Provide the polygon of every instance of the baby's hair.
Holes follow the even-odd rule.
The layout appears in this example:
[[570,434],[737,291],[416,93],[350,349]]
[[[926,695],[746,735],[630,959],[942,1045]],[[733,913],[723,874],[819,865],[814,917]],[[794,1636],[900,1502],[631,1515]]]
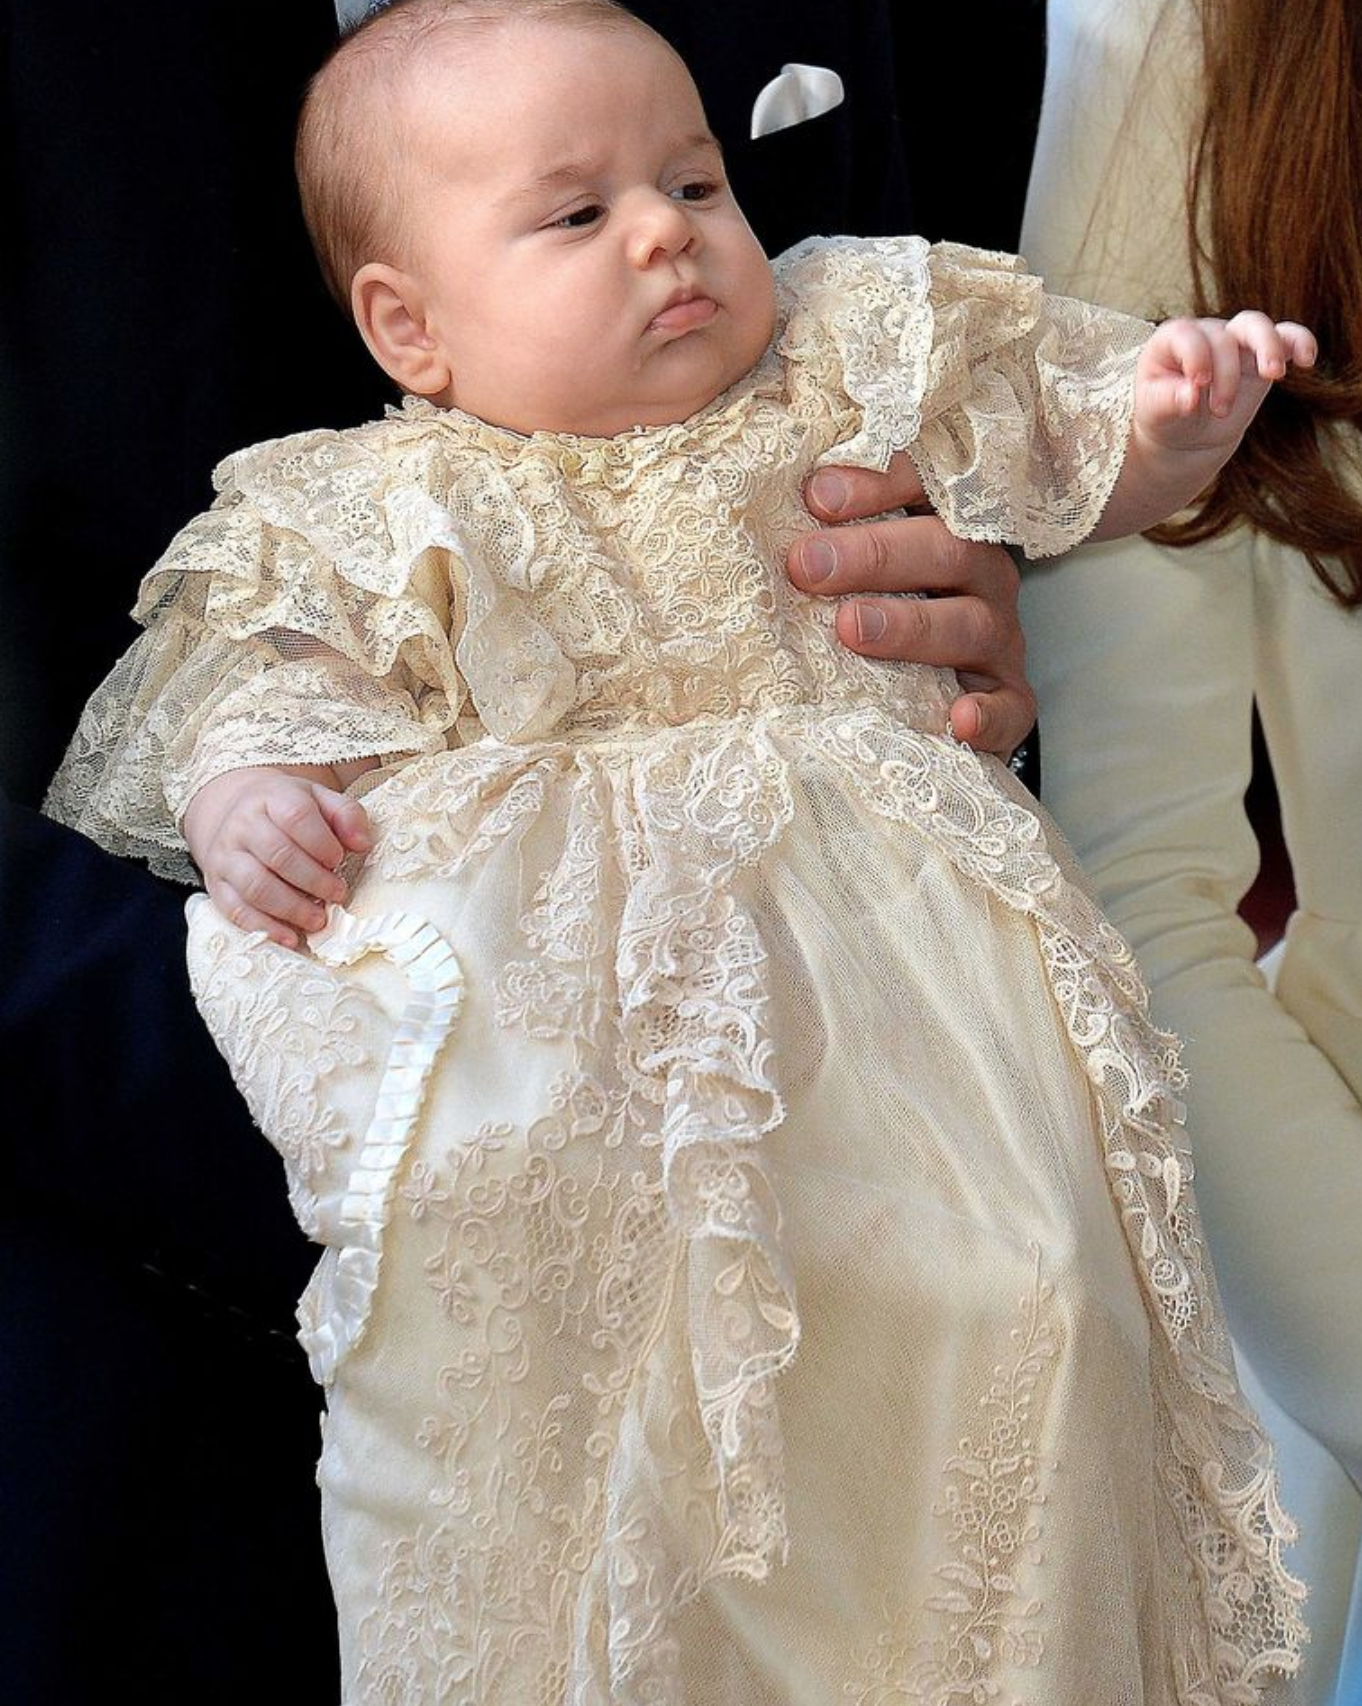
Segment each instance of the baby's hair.
[[308,87],[299,121],[294,159],[304,216],[327,286],[348,316],[351,285],[356,272],[370,260],[394,261],[402,232],[407,175],[402,167],[412,145],[406,133],[402,87],[420,54],[433,48],[433,37],[452,30],[484,33],[515,21],[550,21],[589,27],[649,29],[617,0],[397,0],[371,13],[342,38]]

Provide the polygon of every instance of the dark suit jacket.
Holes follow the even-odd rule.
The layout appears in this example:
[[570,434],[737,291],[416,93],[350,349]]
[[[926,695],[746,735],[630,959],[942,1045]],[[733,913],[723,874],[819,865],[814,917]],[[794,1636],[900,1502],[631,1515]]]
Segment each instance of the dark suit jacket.
[[319,1401],[292,1337],[291,1310],[313,1260],[291,1219],[277,1160],[252,1128],[191,1002],[183,960],[183,896],[0,796],[0,1079],[6,1088],[0,1216],[0,1696],[17,1706],[72,1706],[112,1697],[115,1683],[137,1702],[335,1702],[334,1625],[322,1565],[312,1479]]

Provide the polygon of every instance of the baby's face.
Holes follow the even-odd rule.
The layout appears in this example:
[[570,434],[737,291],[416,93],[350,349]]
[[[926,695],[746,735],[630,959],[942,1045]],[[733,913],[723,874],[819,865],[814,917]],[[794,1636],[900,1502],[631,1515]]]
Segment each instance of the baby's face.
[[774,324],[774,292],[768,263],[730,192],[696,90],[681,62],[652,35],[634,28],[590,30],[528,20],[499,28],[458,61],[443,45],[412,76],[414,155],[408,174],[402,267],[413,282],[434,364],[421,388],[436,401],[519,432],[548,431],[600,436],[685,419],[750,370],[766,347]]

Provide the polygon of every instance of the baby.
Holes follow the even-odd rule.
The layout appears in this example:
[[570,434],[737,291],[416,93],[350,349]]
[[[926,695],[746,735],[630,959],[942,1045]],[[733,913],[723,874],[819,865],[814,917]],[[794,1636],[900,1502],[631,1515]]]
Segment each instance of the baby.
[[304,203],[329,282],[406,400],[381,423],[256,446],[223,465],[218,504],[174,541],[138,604],[149,630],[90,705],[49,805],[109,845],[190,875],[186,845],[217,907],[191,904],[191,967],[203,1012],[288,1171],[299,1220],[327,1249],[299,1315],[329,1405],[320,1475],[348,1702],[664,1703],[1015,1700],[1054,1706],[1252,1706],[1296,1665],[1302,1631],[1267,1443],[1239,1391],[1179,1144],[1176,1053],[1147,1023],[1139,977],[1034,801],[948,735],[949,677],[855,657],[775,568],[802,527],[801,484],[818,465],[911,454],[936,508],[957,532],[1044,552],[1149,526],[1194,497],[1231,453],[1273,379],[1315,357],[1309,332],[1258,313],[1148,327],[1052,298],[1010,258],[918,241],[813,240],[770,267],[733,201],[693,83],[671,49],[608,0],[401,0],[345,41],[310,89],[298,143]]
[[[548,432],[601,437],[687,420],[752,370],[770,343],[777,317],[771,268],[725,183],[721,156],[685,70],[640,26],[610,25],[611,63],[576,81],[564,56],[562,24],[596,22],[576,39],[579,58],[594,61],[604,13],[590,4],[561,8],[558,31],[521,29],[513,57],[506,52],[507,27],[465,20],[457,42],[435,15],[412,21],[406,42],[355,40],[314,93],[303,121],[299,157],[305,206],[329,283],[380,365],[404,391],[521,434]],[[1091,539],[1119,537],[1155,525],[1200,493],[1235,448],[1267,389],[1291,361],[1312,365],[1315,344],[1304,328],[1244,312],[1229,322],[1175,320],[1149,337],[1135,370],[1134,411],[1123,466]],[[347,766],[232,773],[205,784],[184,813],[183,832],[210,894],[230,919],[293,946],[346,891],[335,870],[345,852],[367,849],[363,812],[337,795],[372,757]],[[386,90],[393,98],[384,125],[375,118]],[[508,125],[509,110],[533,116]]]

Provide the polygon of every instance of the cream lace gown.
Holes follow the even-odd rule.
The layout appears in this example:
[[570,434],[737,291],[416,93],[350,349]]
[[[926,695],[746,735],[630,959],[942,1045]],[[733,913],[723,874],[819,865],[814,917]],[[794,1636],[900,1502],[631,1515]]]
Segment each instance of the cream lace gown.
[[670,1706],[956,1706],[1245,1706],[1270,1698],[1302,1635],[1266,1442],[1239,1394],[1176,1133],[1178,1071],[1124,945],[1096,912],[1034,802],[945,733],[948,676],[861,660],[837,646],[824,604],[793,591],[779,565],[805,517],[800,483],[821,459],[878,464],[910,445],[930,496],[957,531],[1052,552],[1082,537],[1102,510],[1124,443],[1137,323],[1049,299],[1010,260],[913,240],[804,244],[781,263],[782,329],[762,365],[695,418],[609,440],[514,435],[414,401],[379,424],[260,445],[223,465],[218,504],[181,534],[142,590],[147,632],[92,703],[53,794],[53,808],[110,845],[189,875],[174,820],[195,786],[237,765],[390,756],[364,795],[377,840],[351,902],[303,956],[243,935],[195,902],[189,951],[200,1003],[262,1127],[284,1156],[300,1221],[326,1248],[300,1316],[328,1408],[320,1475],[348,1702]]

